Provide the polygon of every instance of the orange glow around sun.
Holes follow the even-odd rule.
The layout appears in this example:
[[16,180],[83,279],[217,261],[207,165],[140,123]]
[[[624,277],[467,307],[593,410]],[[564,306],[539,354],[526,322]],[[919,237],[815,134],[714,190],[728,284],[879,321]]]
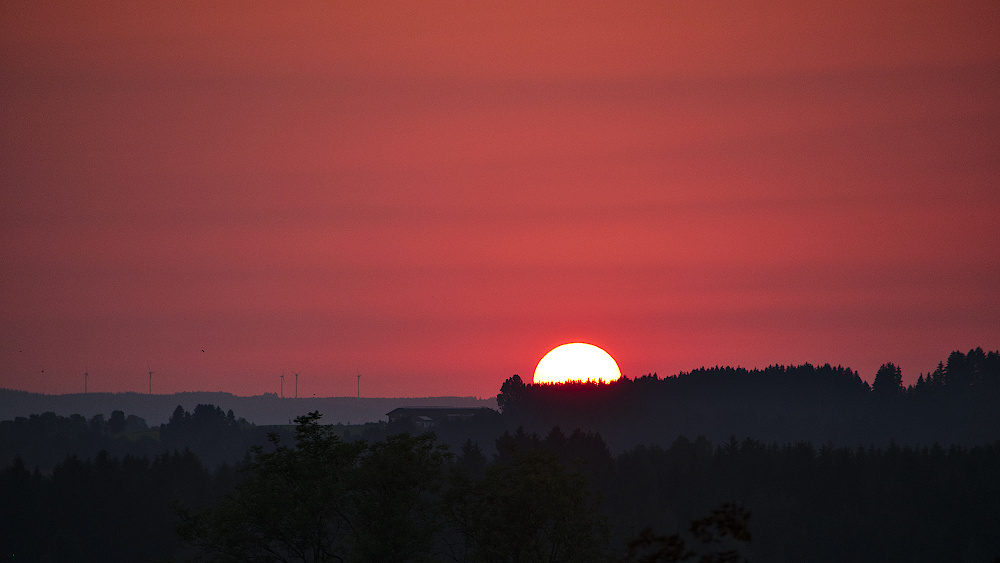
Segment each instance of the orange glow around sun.
[[556,347],[545,355],[539,362],[534,373],[533,383],[560,383],[570,381],[592,381],[609,382],[617,380],[621,377],[620,369],[612,356],[599,347],[584,343],[570,343]]

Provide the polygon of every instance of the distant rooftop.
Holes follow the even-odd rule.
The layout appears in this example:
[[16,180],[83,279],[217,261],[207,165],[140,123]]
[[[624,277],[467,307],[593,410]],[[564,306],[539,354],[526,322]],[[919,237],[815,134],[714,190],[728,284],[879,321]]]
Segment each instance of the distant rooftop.
[[478,414],[491,413],[497,412],[485,407],[460,407],[438,406],[416,406],[414,407],[399,407],[386,414],[390,423],[409,423],[422,428],[431,428],[443,421],[465,420]]

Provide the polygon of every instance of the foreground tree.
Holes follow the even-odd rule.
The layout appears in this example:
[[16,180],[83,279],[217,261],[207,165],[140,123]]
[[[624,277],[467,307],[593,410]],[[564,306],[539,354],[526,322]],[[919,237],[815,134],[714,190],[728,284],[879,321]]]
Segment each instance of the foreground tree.
[[689,550],[686,542],[679,534],[663,535],[655,534],[650,527],[645,529],[628,543],[628,561],[638,563],[678,563],[688,561],[696,561],[700,563],[746,563],[740,552],[741,545],[751,540],[748,524],[750,513],[737,503],[727,503],[716,509],[708,516],[691,522],[690,531],[695,540],[702,545],[700,552]]
[[[567,468],[557,455],[568,452],[577,432],[568,439],[556,428],[545,441],[519,433],[497,441],[500,453],[489,466],[478,449],[468,442],[458,463],[449,463],[450,456],[431,434],[415,437],[403,433],[375,443],[341,441],[330,426],[319,425],[320,414],[315,412],[297,419],[295,446],[283,445],[276,434],[271,437],[273,449],[254,448],[245,468],[245,478],[216,507],[190,508],[178,507],[180,539],[193,548],[195,559],[226,562],[274,562],[383,561],[406,562],[441,561],[497,563],[595,563],[615,560],[622,554],[610,546],[607,519],[597,513],[599,508],[586,477]],[[739,508],[727,507],[692,524],[691,533],[711,555],[701,561],[739,562],[738,552],[718,542],[720,538],[747,540],[745,513]],[[656,536],[650,530],[630,546],[630,555],[640,561],[684,561],[693,556],[678,538]]]
[[196,548],[198,560],[242,562],[372,560],[376,555],[396,561],[420,561],[426,559],[432,546],[433,528],[416,514],[431,505],[431,495],[441,483],[445,453],[433,445],[433,436],[395,436],[371,447],[363,442],[347,443],[332,433],[331,427],[320,425],[318,411],[296,419],[296,446],[281,445],[278,436],[272,435],[273,452],[254,447],[252,460],[246,469],[246,479],[215,509],[178,508],[181,522],[177,529],[183,541]]
[[353,483],[354,523],[351,546],[355,561],[421,561],[429,559],[435,550],[435,543],[442,527],[440,496],[444,480],[446,461],[450,456],[441,445],[436,447],[432,433],[414,437],[407,434],[389,436],[385,441],[372,443],[361,456]]
[[325,427],[318,424],[319,413],[312,413],[296,420],[296,447],[281,446],[276,435],[270,436],[275,449],[268,453],[258,446],[252,450],[253,459],[246,469],[247,478],[215,510],[180,508],[178,532],[182,540],[198,549],[198,558],[219,561],[342,561],[351,525],[348,497],[350,474],[357,463],[364,444],[344,444]]
[[455,485],[448,508],[461,537],[462,555],[453,555],[454,560],[492,563],[517,563],[596,562],[609,560],[607,526],[605,520],[596,514],[597,505],[592,498],[585,478],[578,474],[570,473],[550,454],[537,450],[513,452],[508,461],[495,463],[488,467],[482,479],[460,481]]

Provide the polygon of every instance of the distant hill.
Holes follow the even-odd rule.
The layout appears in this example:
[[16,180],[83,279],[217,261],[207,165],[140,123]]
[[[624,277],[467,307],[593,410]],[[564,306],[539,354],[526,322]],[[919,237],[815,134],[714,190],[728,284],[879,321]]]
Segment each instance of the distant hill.
[[107,417],[116,409],[142,417],[151,426],[167,422],[175,408],[179,405],[192,412],[198,404],[212,404],[226,411],[232,409],[236,415],[258,425],[287,424],[296,417],[314,411],[322,412],[324,423],[348,423],[357,424],[387,420],[386,413],[398,407],[411,406],[496,407],[496,398],[480,399],[472,397],[370,398],[340,397],[310,398],[280,398],[274,393],[247,397],[237,396],[223,392],[187,392],[168,395],[154,395],[131,392],[123,393],[98,393],[51,395],[0,388],[0,421],[52,411],[60,416],[79,414],[89,418],[97,414]]
[[656,374],[606,383],[526,384],[514,375],[503,384],[498,401],[507,427],[520,426],[544,436],[553,426],[599,432],[613,452],[645,444],[670,445],[678,436],[703,437],[719,445],[733,436],[780,444],[811,441],[814,445],[860,446],[887,446],[892,443],[926,446],[937,444],[971,447],[1000,440],[1000,351],[985,351],[978,347],[966,353],[955,351],[928,376],[921,375],[913,386],[903,387],[900,370],[892,364],[882,365],[872,385],[863,381],[855,371],[841,366],[822,365],[772,366],[762,369],[722,367],[704,368],[660,379]]

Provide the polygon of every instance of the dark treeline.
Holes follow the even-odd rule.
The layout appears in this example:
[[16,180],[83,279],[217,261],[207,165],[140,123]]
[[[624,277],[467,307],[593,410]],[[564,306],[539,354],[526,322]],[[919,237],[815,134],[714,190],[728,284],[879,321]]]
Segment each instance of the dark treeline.
[[240,474],[226,464],[210,472],[190,450],[152,457],[127,455],[119,459],[101,451],[94,459],[71,456],[55,466],[50,475],[28,469],[19,458],[0,472],[0,548],[5,557],[25,561],[133,562],[173,559],[182,552],[175,532],[176,518],[174,503],[199,504],[218,502],[224,493],[232,489]]
[[[270,447],[253,446],[236,469],[225,463],[210,471],[191,450],[149,457],[125,455],[121,460],[102,451],[93,460],[70,455],[47,475],[26,467],[19,457],[0,472],[0,551],[17,559],[33,561],[135,561],[197,559],[228,561],[418,561],[492,561],[513,549],[526,560],[585,561],[606,561],[610,556],[606,527],[586,481],[539,450],[505,450],[505,456],[490,463],[471,440],[456,457],[431,434],[413,436],[403,433],[376,442],[342,440],[332,426],[318,425],[319,413],[300,418],[293,446],[274,433],[270,437]],[[538,510],[525,512],[530,503]]]
[[[377,442],[343,440],[314,416],[301,418],[296,439],[253,449],[237,469],[225,463],[210,471],[190,450],[148,457],[99,455],[90,460],[69,456],[46,476],[17,460],[0,472],[0,548],[26,561],[143,561],[203,557],[208,560],[269,561],[268,549],[305,561],[344,560],[457,561],[638,561],[652,550],[679,556],[650,560],[681,561],[683,553],[712,556],[728,553],[760,561],[988,561],[1000,554],[996,509],[1000,504],[1000,441],[975,447],[816,447],[807,442],[780,445],[733,438],[721,444],[678,437],[670,447],[640,446],[613,456],[599,433],[553,429],[543,436],[521,430],[500,434],[490,457],[471,439],[453,452],[429,435],[398,434]],[[706,546],[691,531],[692,522],[718,527]]]
[[639,446],[614,458],[613,471],[601,490],[607,512],[623,536],[644,526],[672,530],[721,502],[737,501],[753,510],[751,559],[759,561],[986,561],[1000,555],[996,508],[1000,498],[1000,485],[995,477],[1000,469],[1000,442],[970,448],[912,447],[862,448],[813,447],[809,442],[782,445],[734,439],[714,448],[708,440],[680,438],[669,448]]
[[114,411],[109,418],[44,414],[0,422],[0,552],[31,561],[133,561],[202,559],[228,561],[325,560],[472,561],[755,561],[988,561],[1000,556],[1000,478],[999,353],[956,352],[908,389],[895,365],[884,364],[870,387],[847,368],[808,365],[750,370],[713,367],[662,379],[654,375],[610,384],[526,385],[514,376],[505,382],[497,401],[503,410],[436,425],[436,437],[401,424],[369,424],[351,432],[339,425],[320,425],[317,413],[299,419],[296,428],[258,427],[213,405],[198,405],[191,413],[178,406],[168,423],[150,429],[141,418]]
[[324,411],[327,423],[359,424],[381,420],[388,411],[401,406],[449,405],[459,407],[484,407],[495,408],[495,397],[484,399],[451,396],[403,398],[354,397],[352,381],[351,397],[280,397],[276,392],[253,396],[239,396],[223,392],[181,392],[162,395],[130,392],[120,393],[95,392],[52,395],[0,388],[0,420],[7,420],[50,411],[63,416],[82,413],[88,420],[96,414],[107,415],[116,409],[144,418],[150,426],[156,427],[167,421],[174,408],[179,405],[190,411],[200,404],[213,404],[225,411],[232,410],[256,425],[291,425],[293,419],[305,412]]
[[826,365],[777,366],[751,370],[727,367],[704,368],[661,379],[656,374],[609,383],[572,383],[548,385],[526,385],[516,375],[505,382],[497,401],[506,418],[542,433],[555,425],[600,431],[616,451],[642,444],[670,444],[675,437],[703,435],[714,441],[725,441],[730,435],[780,443],[803,441],[850,446],[875,444],[885,446],[892,441],[913,445],[956,444],[971,446],[1000,439],[1000,353],[977,348],[965,353],[955,351],[930,374],[920,376],[914,386],[903,387],[899,368],[890,363],[883,365],[870,386],[849,368]]
[[128,455],[135,457],[152,457],[159,454],[190,449],[202,463],[212,467],[225,463],[232,464],[243,459],[251,446],[265,444],[269,433],[273,428],[255,426],[242,418],[237,419],[232,410],[225,413],[215,405],[197,405],[193,412],[188,412],[178,405],[168,423],[149,429],[144,419],[116,410],[107,419],[102,415],[94,415],[89,420],[79,415],[59,416],[51,412],[0,422],[0,464],[7,465],[17,457],[30,468],[38,467],[44,474],[51,471],[54,466],[71,454],[81,458],[94,458],[101,450],[118,459]]
[[[471,437],[491,456],[496,435],[521,427],[543,434],[554,426],[600,432],[615,453],[645,443],[668,446],[679,436],[702,436],[719,443],[733,436],[783,444],[809,440],[816,446],[886,446],[890,443],[929,446],[934,444],[974,446],[1000,439],[1000,352],[954,352],[937,369],[904,388],[898,367],[884,364],[870,387],[852,370],[841,367],[804,365],[750,370],[739,368],[705,368],[663,379],[652,375],[607,384],[577,383],[554,385],[525,385],[516,375],[505,382],[497,399],[503,416],[486,416],[456,424],[440,423],[435,429],[439,440],[455,449]],[[197,405],[191,414],[178,405],[166,424],[148,428],[144,419],[118,410],[86,419],[79,415],[64,417],[49,412],[0,422],[0,467],[11,463],[15,455],[45,473],[69,454],[91,459],[103,450],[118,458],[128,454],[148,457],[189,447],[208,467],[241,461],[251,445],[265,445],[272,427],[256,426],[213,405]],[[402,426],[372,423],[341,432],[352,439],[380,440],[410,428]]]
[[557,426],[544,437],[522,431],[504,434],[497,442],[498,452],[541,449],[582,474],[603,501],[602,512],[611,524],[612,536],[621,542],[648,527],[673,532],[722,503],[736,501],[752,510],[752,544],[744,550],[755,561],[988,561],[1000,554],[1000,528],[996,517],[1000,494],[1000,441],[966,449],[960,446],[902,447],[892,443],[887,448],[814,446],[809,441],[782,445],[732,437],[717,446],[702,436],[694,440],[678,437],[670,447],[638,446],[613,457],[598,434],[577,430],[566,436]]

